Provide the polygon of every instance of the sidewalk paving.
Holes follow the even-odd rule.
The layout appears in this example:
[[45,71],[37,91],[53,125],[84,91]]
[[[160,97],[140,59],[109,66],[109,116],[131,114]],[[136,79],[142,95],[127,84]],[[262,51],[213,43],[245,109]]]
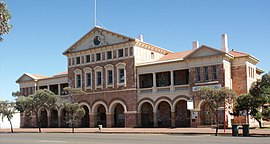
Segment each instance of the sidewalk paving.
[[[214,135],[215,133],[215,129],[211,128],[102,128],[101,132],[98,128],[75,128],[75,133],[113,133],[140,134],[205,134]],[[72,129],[70,128],[43,128],[41,129],[43,133],[71,133]],[[249,132],[251,136],[270,136],[270,129],[250,129]],[[14,131],[16,133],[38,133],[38,128],[15,128]],[[232,131],[232,129],[226,129],[224,133],[224,129],[219,129],[218,134],[221,135],[231,135]],[[10,133],[10,129],[0,129],[0,133]],[[239,129],[239,135],[242,135],[242,129]]]

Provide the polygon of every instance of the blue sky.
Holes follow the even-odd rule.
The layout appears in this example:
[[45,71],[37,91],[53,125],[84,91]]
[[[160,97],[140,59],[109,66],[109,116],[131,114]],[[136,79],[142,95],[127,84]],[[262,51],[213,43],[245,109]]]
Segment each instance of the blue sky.
[[[227,33],[229,41],[229,49],[233,49],[251,54],[262,61],[257,66],[267,72],[270,71],[270,61],[269,57],[270,53],[270,0],[228,0],[224,1],[212,0],[97,0],[97,17],[100,22],[106,29],[131,37],[137,38],[139,34],[144,34],[144,41],[157,45],[175,52],[187,50],[191,49],[193,41],[197,40],[201,43],[219,49],[221,48],[221,33]],[[0,43],[0,99],[5,99],[12,100],[11,92],[19,90],[19,85],[14,82],[25,72],[49,76],[67,70],[66,59],[61,53],[65,50],[85,34],[93,28],[94,24],[94,0],[5,0],[12,15],[11,22],[13,26],[12,30],[8,35],[4,35],[4,41]]]

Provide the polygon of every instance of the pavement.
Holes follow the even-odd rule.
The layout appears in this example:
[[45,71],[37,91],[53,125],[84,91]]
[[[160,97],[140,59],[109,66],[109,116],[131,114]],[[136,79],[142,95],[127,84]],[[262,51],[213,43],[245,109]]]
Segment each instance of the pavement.
[[[111,134],[111,133],[115,134],[119,133],[120,134],[184,134],[188,135],[193,134],[201,134],[214,135],[215,133],[215,129],[211,128],[102,128],[100,131],[99,128],[75,128],[75,133],[102,133],[107,134],[105,133]],[[264,129],[250,129],[249,132],[250,136],[265,136],[270,137],[270,131],[269,127]],[[71,133],[73,129],[69,128],[43,128],[40,130],[44,133]],[[14,131],[16,133],[38,133],[38,128],[15,128]],[[232,129],[223,129],[219,129],[218,134],[219,135],[232,135]],[[0,129],[0,133],[10,133],[10,129]],[[243,131],[241,128],[238,132],[241,137]]]

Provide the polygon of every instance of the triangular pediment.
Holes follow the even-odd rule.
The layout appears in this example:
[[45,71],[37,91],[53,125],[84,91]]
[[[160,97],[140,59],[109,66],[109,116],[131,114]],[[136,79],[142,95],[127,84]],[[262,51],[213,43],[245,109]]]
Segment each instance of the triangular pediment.
[[16,82],[18,83],[22,82],[31,81],[35,80],[35,78],[29,74],[26,73],[22,75]]
[[214,48],[213,48],[203,45],[202,46],[198,48],[184,58],[193,58],[206,57],[218,55],[221,55],[225,53],[226,52],[220,51],[222,50],[218,50]]
[[133,40],[135,40],[135,39],[112,32],[99,27],[94,27],[93,29],[81,38],[76,42],[69,48],[62,54],[64,54],[86,50],[93,48],[97,48],[99,47],[106,46],[123,43]]

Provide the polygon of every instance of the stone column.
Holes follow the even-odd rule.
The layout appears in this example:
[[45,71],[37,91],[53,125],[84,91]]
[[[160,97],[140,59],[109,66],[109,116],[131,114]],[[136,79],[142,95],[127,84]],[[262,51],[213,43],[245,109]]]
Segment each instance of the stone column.
[[58,114],[58,126],[60,129],[61,125],[61,116],[62,115]]
[[171,126],[172,128],[176,127],[176,122],[175,115],[175,111],[173,109],[171,112]]
[[137,125],[137,111],[127,111],[125,114],[125,127],[136,127]]
[[90,119],[89,117],[90,121],[89,123],[91,128],[95,127],[95,114],[93,113],[89,113]]
[[170,87],[170,91],[174,91],[173,85],[174,87],[174,82],[173,71],[170,71],[170,84],[171,82]]
[[112,123],[112,114],[110,113],[106,113],[106,127],[111,128],[113,126]]
[[153,75],[153,86],[152,93],[156,93],[156,73],[152,73]]
[[61,87],[59,83],[58,86],[58,95],[61,95]]
[[137,115],[138,127],[139,127],[143,126],[141,124],[141,112],[138,112]]
[[91,118],[92,116],[90,112],[88,113],[89,117],[89,126],[87,127],[91,127],[91,120],[92,122]]
[[47,116],[47,120],[48,124],[47,122],[47,127],[50,128],[51,126],[51,113],[52,112],[48,111]]
[[154,123],[154,127],[158,127],[157,114],[158,113],[154,113],[153,115]]

